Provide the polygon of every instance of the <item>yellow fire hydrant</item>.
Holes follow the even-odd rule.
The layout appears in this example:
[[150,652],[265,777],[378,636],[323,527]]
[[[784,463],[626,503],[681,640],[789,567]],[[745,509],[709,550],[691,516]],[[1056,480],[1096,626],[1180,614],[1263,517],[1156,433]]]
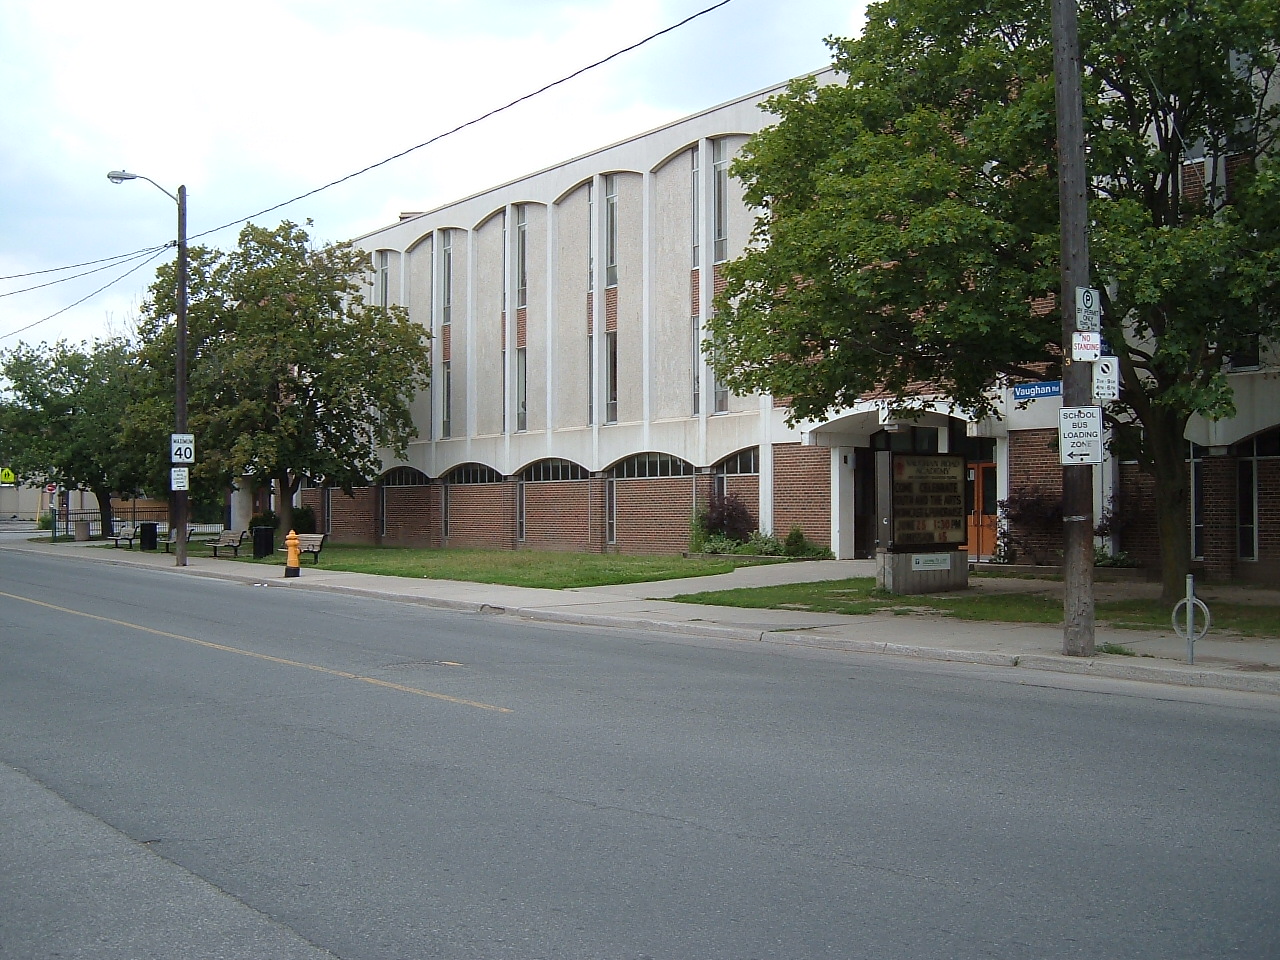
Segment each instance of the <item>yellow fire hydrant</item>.
[[286,554],[285,578],[295,578],[300,576],[300,561],[299,538],[296,532],[291,529],[285,537]]

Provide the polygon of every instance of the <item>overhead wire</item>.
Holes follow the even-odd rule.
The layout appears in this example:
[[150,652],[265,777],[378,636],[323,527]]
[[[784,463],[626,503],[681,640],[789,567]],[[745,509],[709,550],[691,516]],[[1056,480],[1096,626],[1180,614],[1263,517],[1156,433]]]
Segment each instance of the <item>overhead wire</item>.
[[[118,258],[106,258],[112,261],[102,266],[98,266],[91,270],[39,284],[0,293],[0,299],[78,279],[113,268],[143,257],[160,252],[167,248],[175,246],[176,242],[171,243],[149,248]],[[50,271],[40,271],[40,273],[57,272],[57,269]]]
[[[314,189],[246,216],[189,236],[188,240],[198,239],[250,221],[349,181],[496,116],[605,64],[728,4],[734,0],[719,0],[714,3],[609,55],[513,100],[406,149]],[[50,315],[18,329],[0,335],[0,340],[16,335],[50,320],[84,302],[128,276],[175,243],[170,242],[165,245],[77,264],[0,277],[3,280],[73,269],[114,261],[104,269],[123,261],[155,251],[152,257],[85,297]],[[51,283],[14,291],[2,296],[38,289]],[[95,270],[77,276],[84,276],[99,271]],[[64,280],[78,279],[70,276]]]
[[147,265],[169,249],[167,245],[158,249],[147,259],[137,264],[129,270],[100,287],[84,297],[49,315],[20,328],[0,335],[0,340],[15,336],[56,317],[94,297]]

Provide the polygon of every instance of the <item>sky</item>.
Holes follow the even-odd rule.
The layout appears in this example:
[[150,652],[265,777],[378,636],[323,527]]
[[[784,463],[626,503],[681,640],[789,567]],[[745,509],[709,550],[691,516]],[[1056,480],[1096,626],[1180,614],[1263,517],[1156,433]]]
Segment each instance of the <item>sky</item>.
[[[129,332],[157,266],[173,256],[172,250],[73,279],[90,268],[19,276],[160,246],[177,237],[176,202],[142,179],[113,186],[105,173],[120,168],[148,177],[170,195],[187,186],[189,237],[238,220],[389,158],[607,56],[714,4],[716,0],[279,0],[223,0],[219,3],[5,0],[0,3],[0,299],[0,350],[63,339],[77,343]],[[829,64],[825,37],[857,35],[866,6],[857,0],[731,0],[728,4],[521,105],[312,197],[254,219],[261,226],[312,220],[311,235],[318,242],[349,240],[396,220],[400,212],[427,210]],[[240,228],[231,227],[191,241],[230,250]],[[52,319],[44,320],[137,266],[136,272]],[[53,280],[64,281],[29,292],[16,291]]]

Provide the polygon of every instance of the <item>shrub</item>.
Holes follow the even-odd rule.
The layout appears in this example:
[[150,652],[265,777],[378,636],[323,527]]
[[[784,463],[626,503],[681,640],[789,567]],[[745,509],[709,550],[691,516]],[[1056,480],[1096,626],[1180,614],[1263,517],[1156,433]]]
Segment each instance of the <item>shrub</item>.
[[726,537],[738,543],[746,542],[755,528],[755,522],[747,506],[735,495],[717,495],[712,496],[705,510],[705,528],[707,533]]
[[273,510],[268,509],[252,516],[249,523],[250,529],[261,526],[266,526],[276,530],[279,524],[279,519]]
[[783,552],[787,557],[818,559],[830,559],[835,556],[830,549],[814,544],[808,540],[800,527],[796,526],[788,534],[783,544]]
[[782,542],[772,535],[757,530],[752,532],[747,541],[739,545],[735,552],[742,555],[771,556],[782,556],[784,551]]
[[53,529],[54,519],[53,514],[51,510],[47,510],[40,513],[37,518],[37,529],[42,530],[49,530]]
[[742,545],[738,540],[718,534],[710,534],[705,538],[701,552],[709,554],[735,554]]
[[706,507],[699,507],[695,512],[690,523],[690,533],[689,552],[694,554],[706,552],[705,548],[708,532],[706,524],[707,512]]
[[317,533],[315,512],[311,506],[306,505],[293,508],[293,528],[295,532],[300,533],[312,534]]

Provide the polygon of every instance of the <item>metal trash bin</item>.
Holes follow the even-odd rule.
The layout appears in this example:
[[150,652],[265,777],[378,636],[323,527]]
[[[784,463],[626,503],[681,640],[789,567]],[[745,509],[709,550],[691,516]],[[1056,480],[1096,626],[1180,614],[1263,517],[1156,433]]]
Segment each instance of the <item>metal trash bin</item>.
[[156,550],[158,544],[157,523],[153,522],[143,522],[138,525],[139,546],[141,550]]
[[253,554],[254,559],[261,559],[273,555],[275,547],[274,541],[275,529],[269,526],[258,526],[252,528]]

